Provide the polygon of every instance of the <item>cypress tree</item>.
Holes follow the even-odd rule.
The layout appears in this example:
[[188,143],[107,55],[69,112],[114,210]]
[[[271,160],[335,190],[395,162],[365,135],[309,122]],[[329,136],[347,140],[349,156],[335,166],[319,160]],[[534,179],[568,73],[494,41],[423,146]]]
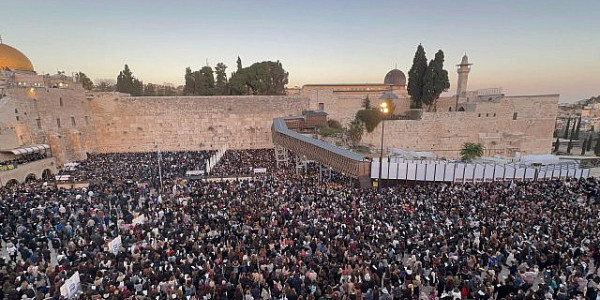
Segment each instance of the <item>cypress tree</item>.
[[443,69],[444,55],[443,51],[439,50],[435,55],[434,59],[430,61],[423,78],[423,82],[422,103],[429,106],[429,111],[436,106],[437,100],[442,92],[446,91],[450,86],[447,71]]
[[580,139],[579,138],[581,123],[581,115],[578,120],[574,139],[576,140]]
[[564,139],[568,139],[569,137],[570,123],[571,119],[569,116],[567,123],[566,122],[565,132],[563,137]]
[[414,104],[414,107],[418,108],[422,108],[423,84],[423,78],[426,72],[427,68],[427,60],[425,52],[423,47],[420,43],[415,53],[413,60],[413,64],[411,68],[408,73],[409,77],[407,86],[407,90]]

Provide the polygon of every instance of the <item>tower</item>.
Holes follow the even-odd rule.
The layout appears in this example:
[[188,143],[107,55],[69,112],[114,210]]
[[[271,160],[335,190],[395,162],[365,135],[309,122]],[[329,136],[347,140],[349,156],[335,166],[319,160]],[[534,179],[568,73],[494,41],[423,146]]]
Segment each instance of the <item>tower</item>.
[[467,88],[468,75],[470,71],[470,66],[473,64],[468,63],[468,58],[466,54],[462,57],[461,63],[457,65],[458,69],[457,68],[458,76],[456,102],[457,109],[458,107],[459,100],[465,101],[463,100],[466,98]]

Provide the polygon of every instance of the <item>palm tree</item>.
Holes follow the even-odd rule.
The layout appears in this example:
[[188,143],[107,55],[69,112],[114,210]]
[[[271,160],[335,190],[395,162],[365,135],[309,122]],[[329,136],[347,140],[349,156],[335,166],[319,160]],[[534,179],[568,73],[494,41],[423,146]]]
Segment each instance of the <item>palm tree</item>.
[[461,160],[465,162],[470,162],[474,160],[474,159],[482,156],[484,151],[484,146],[480,143],[464,143],[462,148],[460,152],[461,156]]

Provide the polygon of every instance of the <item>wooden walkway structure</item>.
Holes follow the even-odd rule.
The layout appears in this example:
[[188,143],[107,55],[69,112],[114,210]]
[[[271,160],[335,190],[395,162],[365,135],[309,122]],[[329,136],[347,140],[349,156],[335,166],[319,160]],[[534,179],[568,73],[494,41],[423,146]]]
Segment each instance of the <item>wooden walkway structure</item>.
[[272,139],[274,144],[284,148],[306,158],[317,162],[345,175],[357,178],[363,187],[370,187],[370,161],[361,155],[339,147],[334,146],[324,141],[308,137],[297,132],[289,130],[283,118],[274,118],[272,128]]

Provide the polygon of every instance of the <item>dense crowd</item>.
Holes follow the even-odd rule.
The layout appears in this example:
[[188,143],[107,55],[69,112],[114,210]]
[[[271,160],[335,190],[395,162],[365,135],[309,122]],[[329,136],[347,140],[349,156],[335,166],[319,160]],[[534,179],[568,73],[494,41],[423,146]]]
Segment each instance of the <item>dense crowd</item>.
[[47,158],[47,154],[45,153],[33,153],[31,154],[21,155],[17,156],[13,159],[0,162],[0,167],[12,166],[15,167],[21,164],[29,163],[34,161],[41,160]]
[[272,149],[250,149],[248,150],[228,150],[217,165],[211,170],[211,176],[221,177],[238,176],[254,176],[254,169],[266,169],[266,173],[271,173],[278,168],[275,159],[275,151]]
[[[320,182],[312,167],[307,174],[296,175],[293,170],[278,170],[277,174],[241,181],[188,181],[177,176],[179,171],[167,173],[162,191],[152,180],[153,167],[145,168],[125,155],[111,160],[92,155],[81,166],[102,165],[100,169],[78,169],[96,177],[125,178],[129,180],[95,180],[85,189],[61,190],[38,181],[0,190],[1,235],[7,257],[0,261],[1,298],[10,299],[60,299],[59,287],[78,270],[82,287],[79,299],[366,299],[597,299],[600,279],[598,239],[600,211],[596,180],[469,184],[430,184],[390,187],[380,191],[360,189],[344,182]],[[226,160],[229,167],[243,171],[255,156],[236,153]],[[119,235],[123,244],[117,255],[112,254],[107,244]],[[261,162],[265,150],[255,150],[257,167]],[[152,164],[152,156],[142,159]]]
[[201,170],[206,171],[206,161],[215,151],[184,151],[182,152],[155,152],[133,153],[116,153],[88,154],[88,159],[79,163],[73,170],[65,171],[61,171],[61,175],[70,175],[77,181],[110,180],[133,180],[153,183],[157,185],[161,171],[164,178],[169,178],[184,177],[187,171]]

